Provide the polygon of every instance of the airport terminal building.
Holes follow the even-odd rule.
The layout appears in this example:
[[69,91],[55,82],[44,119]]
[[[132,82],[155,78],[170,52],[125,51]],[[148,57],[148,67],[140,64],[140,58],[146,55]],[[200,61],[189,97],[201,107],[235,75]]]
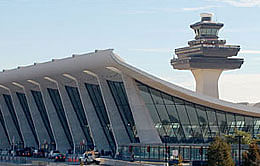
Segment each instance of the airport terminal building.
[[[21,144],[26,147],[34,147],[38,148],[45,144],[61,151],[65,151],[84,145],[90,149],[94,147],[98,150],[106,150],[115,153],[118,146],[134,143],[149,144],[161,144],[165,142],[164,138],[168,137],[168,143],[199,144],[208,144],[216,135],[231,134],[237,129],[248,132],[255,136],[260,133],[260,108],[254,107],[219,100],[215,92],[205,93],[205,87],[198,87],[197,92],[191,91],[162,80],[128,64],[115,54],[111,48],[107,50],[97,50],[91,53],[78,55],[62,59],[54,59],[50,62],[33,64],[33,65],[10,70],[5,70],[0,73],[0,149],[9,148],[13,145]],[[195,70],[198,56],[190,56],[191,52],[195,52],[200,48],[210,54],[200,42],[204,40],[196,25],[197,43],[189,46],[194,50],[176,50],[177,55],[184,52],[179,58],[171,60],[172,66],[180,69],[185,68],[193,71],[194,76],[198,75]],[[227,64],[237,64],[232,69],[240,67],[243,62],[240,58],[232,61],[226,60],[223,70],[229,69]],[[212,59],[206,57],[205,62],[208,66],[206,71],[212,71]],[[240,51],[235,47],[228,46],[229,53],[233,51]],[[220,40],[218,47],[225,48]],[[210,27],[205,16],[203,21]],[[214,70],[223,67],[214,65]],[[200,82],[196,78],[197,86]],[[189,56],[185,58],[187,51]],[[188,69],[185,63],[189,63]]]

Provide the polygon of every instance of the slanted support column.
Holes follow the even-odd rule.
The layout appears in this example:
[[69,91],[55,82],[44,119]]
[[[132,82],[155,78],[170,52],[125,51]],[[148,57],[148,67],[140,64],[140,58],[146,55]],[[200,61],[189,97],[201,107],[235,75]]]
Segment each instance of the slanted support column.
[[[26,93],[28,103],[31,113],[32,119],[35,125],[36,132],[38,136],[40,145],[44,143],[50,143],[56,140],[50,140],[52,139],[50,137],[51,134],[54,139],[52,129],[51,132],[49,136],[48,132],[45,125],[43,124],[50,124],[47,122],[50,122],[42,118],[40,111],[42,111],[43,110],[39,110],[35,101],[39,99],[34,99],[34,98],[32,94],[32,90],[37,92],[41,93],[41,91],[39,85],[35,85],[26,81],[21,83],[24,87],[25,95]],[[45,105],[40,106],[44,108],[45,108]],[[42,114],[44,114],[43,112]],[[48,119],[48,116],[47,117]]]
[[10,141],[6,126],[5,119],[4,121],[3,115],[0,107],[1,120],[0,125],[0,134],[1,132],[0,137],[0,149],[6,149],[10,148],[10,142],[12,141]]
[[[38,140],[38,138],[36,134],[36,139],[34,136],[25,114],[18,98],[16,93],[19,92],[24,94],[24,92],[22,91],[16,91],[12,89],[10,89],[10,92],[12,99],[15,111],[16,111],[18,122],[19,120],[20,127],[23,134],[24,140],[24,146],[27,147],[37,147],[39,146],[37,142]],[[32,129],[34,127],[33,125]]]
[[85,138],[83,131],[81,127],[78,119],[74,109],[72,105],[71,101],[65,88],[66,85],[72,87],[77,87],[76,83],[72,80],[69,80],[65,78],[62,76],[55,76],[55,80],[57,81],[58,88],[62,101],[64,108],[64,110],[67,116],[69,125],[70,125],[72,134],[74,141],[74,146],[76,145],[80,145],[81,142],[83,142],[83,139],[86,143],[87,138]]
[[142,98],[139,93],[138,87],[137,87],[134,79],[125,74],[122,74],[122,77],[127,95],[129,102],[130,107],[132,111],[133,117],[135,121],[138,135],[140,140],[140,143],[148,143],[146,144],[153,143],[161,143],[161,140],[159,135],[156,129],[155,129],[153,121],[151,117],[148,109],[147,109],[145,104]]
[[221,69],[193,69],[195,70],[191,70],[194,77],[196,81],[196,92],[213,97],[218,98],[219,98],[218,83],[219,78],[221,74],[224,71]]
[[60,150],[61,152],[65,152],[69,149],[74,148],[72,147],[71,147],[65,133],[60,120],[58,116],[55,108],[48,92],[48,90],[47,88],[57,89],[57,85],[54,83],[47,80],[43,78],[40,78],[36,80],[39,84],[40,82],[40,87],[43,97],[47,111],[50,121],[54,134],[54,135],[56,142],[56,149]]
[[[0,98],[1,112],[2,110],[4,120],[5,120],[7,131],[9,135],[9,139],[11,142],[12,143],[19,143],[24,142],[23,140],[23,136],[20,127],[19,123],[18,126],[15,125],[14,118],[10,112],[8,107],[4,99],[3,94],[10,95],[9,90],[1,88],[0,89]],[[15,116],[17,117],[16,113],[15,111]]]
[[83,73],[78,73],[80,74],[76,74],[72,75],[77,79],[77,82],[81,99],[85,112],[88,122],[89,127],[93,140],[95,146],[99,151],[102,149],[107,150],[111,150],[100,122],[96,113],[95,109],[85,86],[85,83],[88,82],[93,84],[97,84],[96,78]]
[[129,137],[125,128],[119,112],[116,105],[113,97],[110,90],[106,79],[101,76],[98,76],[98,81],[101,91],[102,95],[105,105],[109,118],[115,138],[117,145],[123,145],[131,143]]

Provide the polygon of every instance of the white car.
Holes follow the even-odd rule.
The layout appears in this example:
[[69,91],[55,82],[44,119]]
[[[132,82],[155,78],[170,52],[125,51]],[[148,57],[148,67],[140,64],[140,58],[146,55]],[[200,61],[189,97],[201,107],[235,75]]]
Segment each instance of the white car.
[[51,152],[49,154],[48,158],[50,159],[54,159],[55,156],[61,153],[57,150],[51,150]]

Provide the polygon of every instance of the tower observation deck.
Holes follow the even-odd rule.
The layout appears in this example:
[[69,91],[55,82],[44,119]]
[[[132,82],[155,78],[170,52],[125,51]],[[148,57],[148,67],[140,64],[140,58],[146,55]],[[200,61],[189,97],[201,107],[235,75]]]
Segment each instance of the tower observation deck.
[[171,64],[174,69],[183,70],[191,70],[196,81],[196,92],[204,94],[210,96],[218,98],[219,97],[218,88],[218,81],[221,74],[225,70],[239,69],[243,63],[243,58],[232,58],[237,55],[240,49],[240,45],[226,45],[226,40],[220,40],[218,36],[218,31],[225,25],[222,23],[216,23],[212,21],[213,14],[207,13],[201,13],[201,21],[189,26],[194,30],[196,36],[194,40],[188,42],[188,47],[179,48],[175,49],[175,53],[178,57],[171,60]]

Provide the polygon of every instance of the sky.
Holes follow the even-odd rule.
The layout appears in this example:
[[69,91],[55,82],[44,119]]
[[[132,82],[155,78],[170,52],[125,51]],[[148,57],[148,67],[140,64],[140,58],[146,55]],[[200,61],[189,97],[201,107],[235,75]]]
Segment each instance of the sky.
[[92,52],[96,49],[104,49],[113,48],[115,52],[128,63],[149,73],[180,86],[193,90],[195,89],[195,81],[190,71],[184,71],[174,70],[170,64],[170,59],[175,56],[174,49],[181,47],[187,46],[187,42],[194,39],[194,34],[189,25],[199,21],[200,18],[199,13],[208,12],[214,13],[213,21],[220,22],[225,24],[219,34],[220,39],[226,39],[228,44],[241,45],[241,50],[238,56],[244,58],[245,61],[241,69],[232,71],[225,71],[221,76],[219,82],[220,99],[235,102],[249,102],[251,103],[260,102],[260,0],[183,0],[179,1],[175,0],[140,0],[0,0],[0,70],[7,69],[48,61],[52,59],[64,58],[76,54]]

